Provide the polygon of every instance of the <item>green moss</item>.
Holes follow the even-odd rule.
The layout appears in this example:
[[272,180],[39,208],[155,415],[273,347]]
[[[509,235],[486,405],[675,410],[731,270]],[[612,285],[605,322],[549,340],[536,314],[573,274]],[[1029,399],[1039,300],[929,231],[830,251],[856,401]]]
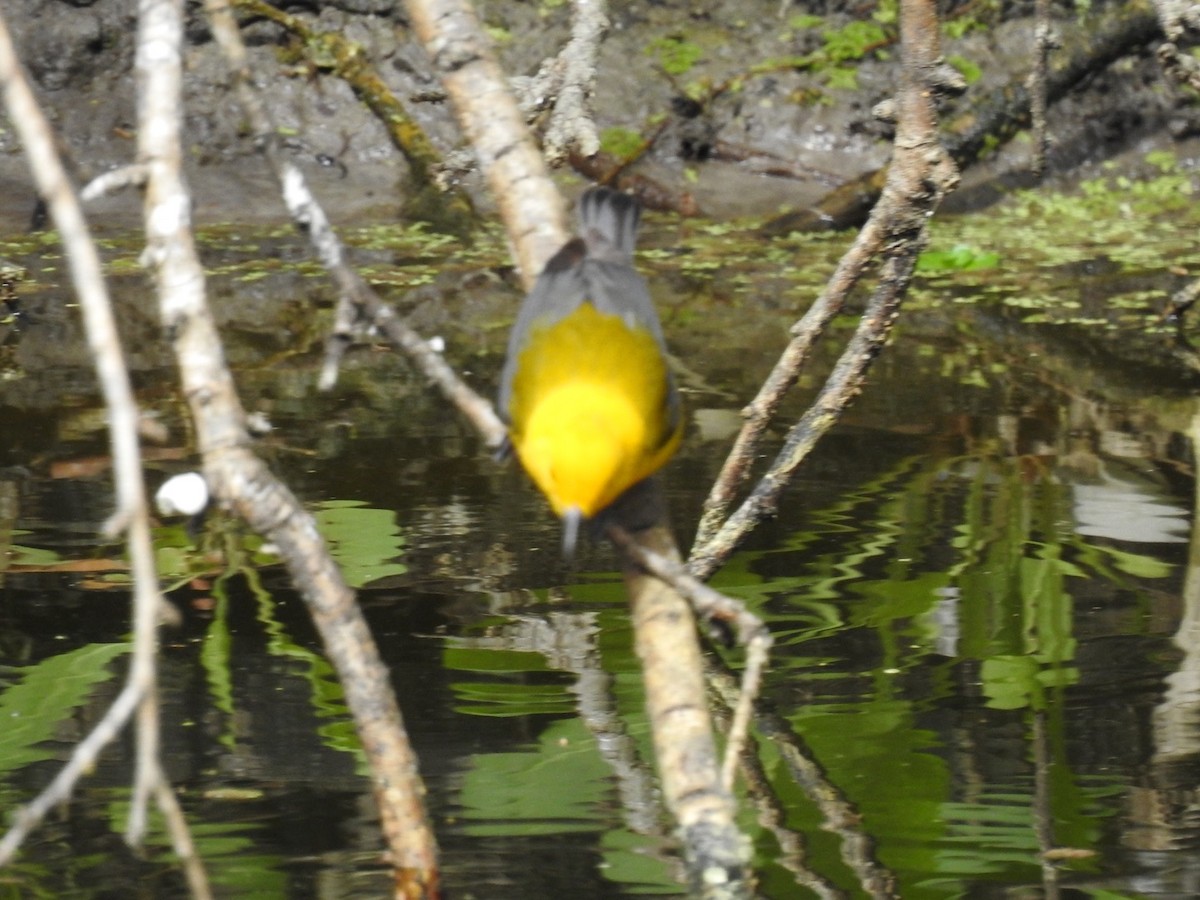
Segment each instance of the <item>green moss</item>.
[[691,70],[702,57],[703,52],[698,45],[682,38],[673,36],[658,39],[650,43],[645,50],[647,55],[655,57],[663,71],[671,75],[682,75]]
[[823,55],[826,61],[833,66],[843,62],[860,60],[869,52],[890,42],[890,38],[878,22],[857,20],[850,22],[841,29],[824,31],[822,36],[824,40]]
[[857,68],[848,66],[840,66],[829,69],[825,72],[826,83],[829,89],[854,91],[858,89]]
[[789,18],[787,22],[787,26],[792,32],[809,30],[818,27],[824,23],[824,18],[818,15],[804,14],[799,14]]
[[982,76],[982,69],[975,63],[971,60],[961,55],[954,54],[946,56],[946,61],[961,74],[968,85],[976,83]]
[[1176,171],[1178,167],[1178,159],[1175,153],[1169,150],[1155,150],[1147,153],[1144,158],[1146,163],[1157,168],[1161,174],[1165,174]]
[[602,131],[600,138],[602,151],[613,155],[621,159],[631,158],[641,150],[645,142],[641,134],[630,129],[618,127],[611,127]]

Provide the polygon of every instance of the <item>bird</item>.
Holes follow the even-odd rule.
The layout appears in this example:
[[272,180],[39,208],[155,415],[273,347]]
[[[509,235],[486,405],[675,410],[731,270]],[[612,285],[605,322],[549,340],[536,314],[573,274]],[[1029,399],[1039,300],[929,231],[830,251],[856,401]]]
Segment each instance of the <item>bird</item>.
[[526,472],[563,522],[563,552],[572,555],[581,523],[599,518],[621,495],[659,470],[677,451],[685,429],[679,396],[670,370],[661,325],[644,279],[634,270],[633,257],[642,207],[635,197],[604,187],[593,187],[583,194],[578,204],[579,235],[565,244],[548,262],[520,308],[510,336],[499,392],[499,408],[509,428],[508,441]]

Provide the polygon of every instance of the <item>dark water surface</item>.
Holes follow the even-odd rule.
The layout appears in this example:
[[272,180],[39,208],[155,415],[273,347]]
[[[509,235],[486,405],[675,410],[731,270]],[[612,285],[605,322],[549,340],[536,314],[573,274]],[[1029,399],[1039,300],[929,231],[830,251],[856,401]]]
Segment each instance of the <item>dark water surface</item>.
[[[1053,263],[1034,287],[990,276],[929,276],[862,398],[802,469],[779,513],[714,580],[765,617],[777,639],[755,754],[761,767],[742,807],[767,898],[863,896],[862,871],[890,871],[902,897],[1200,897],[1200,597],[1192,511],[1194,384],[1169,335],[1148,332],[1160,294],[1178,285],[1153,265],[1110,260],[1101,265]],[[572,571],[559,556],[557,524],[518,472],[494,463],[477,441],[388,350],[366,346],[352,354],[339,389],[323,397],[313,387],[329,293],[284,236],[214,257],[213,291],[248,408],[271,419],[261,452],[315,512],[361,595],[420,756],[451,898],[598,898],[678,893],[675,851],[655,796],[639,675],[613,559],[605,547],[586,546]],[[185,623],[165,632],[162,656],[165,758],[221,897],[376,897],[387,887],[373,805],[342,697],[300,602],[268,554],[236,524],[216,516],[195,536],[173,521],[156,529],[161,570]],[[111,505],[102,419],[66,296],[39,267],[22,330],[0,344],[0,675],[0,808],[9,814],[43,785],[120,689],[129,619],[120,550],[96,536]],[[729,441],[727,427],[782,344],[788,325],[819,283],[846,238],[811,243],[809,275],[788,281],[767,258],[750,263],[674,250],[679,235],[660,235],[649,258],[694,425],[664,481],[683,541]],[[130,779],[130,742],[123,738],[0,878],[0,897],[184,897],[161,830],[141,857],[120,843]],[[151,303],[128,273],[116,279],[141,399],[172,431],[146,464],[151,486],[194,463]],[[454,283],[455,300],[415,307],[434,332],[447,328],[450,357],[480,385],[493,384],[515,294],[491,277]],[[1033,296],[1128,311],[1105,332],[1031,313]],[[360,260],[405,271],[438,263],[360,241]],[[787,415],[794,420],[831,362],[830,350],[806,373]],[[278,261],[282,270],[263,280],[238,276],[247,257]],[[829,824],[831,796],[856,814]]]

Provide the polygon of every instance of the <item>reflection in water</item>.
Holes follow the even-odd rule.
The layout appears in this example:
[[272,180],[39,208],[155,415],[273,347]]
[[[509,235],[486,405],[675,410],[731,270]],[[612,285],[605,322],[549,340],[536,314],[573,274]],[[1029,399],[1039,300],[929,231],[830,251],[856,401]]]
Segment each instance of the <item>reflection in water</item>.
[[[965,455],[907,457],[832,505],[807,513],[814,526],[793,532],[784,548],[746,557],[719,578],[725,589],[758,603],[778,637],[776,666],[788,666],[791,679],[772,683],[773,699],[794,708],[793,728],[857,808],[883,862],[900,875],[900,896],[953,896],[985,883],[1040,882],[1045,896],[1057,896],[1060,881],[1082,883],[1114,863],[1102,849],[1102,823],[1118,815],[1135,769],[1120,777],[1121,766],[1136,759],[1121,748],[1126,712],[1108,708],[1112,697],[1144,719],[1156,694],[1149,651],[1161,603],[1171,601],[1156,584],[1172,572],[1155,548],[1176,542],[1180,511],[1163,482],[1141,477],[1137,497],[1154,516],[1132,515],[1125,532],[1101,536],[1078,518],[1079,432],[1068,465],[1058,465],[1068,438],[1039,419],[1037,456],[1004,455],[982,430],[963,433]],[[1124,464],[1093,451],[1092,461],[1116,468]]]
[[[996,320],[965,336],[941,321],[937,332],[905,335],[881,358],[874,382],[845,424],[816,452],[773,522],[715,580],[767,618],[777,641],[744,816],[769,898],[852,897],[1198,896],[1196,753],[1200,736],[1200,546],[1193,532],[1182,605],[1178,595],[1192,466],[1182,449],[1196,402],[1118,383],[1109,370],[1055,350],[1048,337]],[[356,581],[412,726],[453,896],[521,900],[616,897],[677,892],[673,844],[657,805],[639,678],[619,579],[604,547],[583,547],[575,572],[562,563],[555,522],[517,472],[496,466],[400,362],[367,351],[351,358],[337,397],[312,393],[313,356],[236,311],[230,340],[249,407],[268,413],[275,427],[262,449],[312,506]],[[260,545],[218,516],[198,538],[167,524],[156,530],[160,566],[186,622],[164,642],[165,740],[204,854],[230,895],[367,897],[381,892],[377,828],[341,697],[299,604]],[[9,810],[38,787],[117,684],[126,614],[121,553],[94,538],[110,504],[103,466],[59,466],[104,455],[87,379],[64,368],[62,353],[1,396],[0,525],[0,716],[29,716],[36,730],[0,729],[0,806]],[[163,842],[141,861],[113,846],[130,760],[116,747],[63,821],[44,831],[10,875],[28,894],[87,896],[139,889],[159,899],[181,895]],[[677,522],[690,522],[718,462],[716,446],[694,435],[666,476]],[[144,402],[176,428],[175,444],[149,466],[151,483],[188,463],[175,400],[149,354],[140,358]],[[740,382],[710,392],[698,376],[687,381],[710,438],[746,391]],[[754,340],[714,346],[703,371],[741,378]],[[482,381],[497,367],[494,355],[470,360]]]
[[[1200,527],[1192,527],[1178,628],[1173,640],[1181,655],[1177,669],[1166,676],[1166,690],[1153,715],[1154,749],[1149,772],[1129,794],[1130,816],[1136,826],[1126,835],[1125,845],[1136,851],[1149,870],[1170,872],[1169,877],[1144,876],[1139,887],[1148,894],[1176,892],[1200,897],[1200,862],[1193,853],[1200,839],[1200,789],[1195,776],[1200,759]],[[1190,435],[1194,451],[1200,454],[1200,414],[1193,421]],[[1195,488],[1200,498],[1200,480]]]
[[1189,530],[1188,510],[1167,501],[1149,485],[1133,479],[1126,480],[1115,476],[1106,468],[1097,482],[1073,484],[1075,530],[1082,535],[1135,543],[1186,543]]

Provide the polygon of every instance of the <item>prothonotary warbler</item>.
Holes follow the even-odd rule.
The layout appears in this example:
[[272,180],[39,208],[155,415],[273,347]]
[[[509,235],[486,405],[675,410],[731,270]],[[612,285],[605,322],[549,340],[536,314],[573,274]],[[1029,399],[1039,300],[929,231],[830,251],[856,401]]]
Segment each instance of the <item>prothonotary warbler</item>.
[[606,188],[592,188],[579,201],[580,236],[567,243],[551,258],[521,307],[510,337],[499,397],[500,408],[509,425],[511,443],[526,471],[564,522],[564,549],[571,553],[581,521],[595,518],[631,487],[656,472],[676,452],[684,428],[678,395],[667,365],[661,326],[644,281],[632,266],[640,209],[635,198]]

